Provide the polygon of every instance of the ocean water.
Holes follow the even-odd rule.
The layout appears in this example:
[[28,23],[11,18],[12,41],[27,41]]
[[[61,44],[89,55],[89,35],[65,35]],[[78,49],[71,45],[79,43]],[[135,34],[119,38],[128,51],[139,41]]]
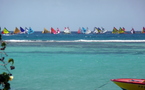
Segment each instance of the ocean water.
[[51,34],[41,34],[41,32],[36,32],[29,35],[24,34],[24,35],[3,36],[3,40],[5,40],[8,44],[5,52],[9,55],[5,57],[7,59],[12,58],[15,60],[15,64],[16,69],[11,71],[14,77],[13,81],[10,81],[12,90],[122,90],[111,81],[109,79],[122,78],[145,78],[144,66],[145,52],[145,34],[113,34],[109,33],[103,34],[87,34],[89,35],[72,33],[73,34],[59,34],[55,35]]

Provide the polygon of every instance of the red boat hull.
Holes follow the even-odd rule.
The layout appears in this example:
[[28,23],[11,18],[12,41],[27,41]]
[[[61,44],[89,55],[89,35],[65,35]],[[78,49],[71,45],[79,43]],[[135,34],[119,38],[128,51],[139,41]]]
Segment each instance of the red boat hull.
[[115,83],[117,85],[124,90],[145,90],[145,79],[133,79],[125,78],[122,78],[118,79],[111,79],[111,81]]

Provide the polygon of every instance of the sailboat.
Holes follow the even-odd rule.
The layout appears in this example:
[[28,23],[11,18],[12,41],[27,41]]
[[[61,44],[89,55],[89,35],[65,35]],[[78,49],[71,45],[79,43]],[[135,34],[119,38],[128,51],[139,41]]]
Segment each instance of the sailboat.
[[97,33],[96,34],[100,33],[100,32],[97,27],[94,27],[94,29],[93,33]]
[[[1,33],[3,35],[7,35],[7,36],[11,35],[10,31],[5,28],[4,28]],[[1,29],[1,28],[0,27],[0,29]]]
[[90,34],[91,32],[91,30],[89,30],[88,26],[87,29],[85,33],[86,34]]
[[43,34],[48,33],[50,33],[50,31],[48,31],[45,27],[44,30],[42,32]]
[[135,32],[134,28],[133,28],[130,30],[131,34],[134,34]]
[[124,34],[125,32],[125,28],[121,28],[121,26],[118,31],[119,34]]
[[16,34],[20,34],[22,32],[16,27],[13,33]]
[[26,32],[26,30],[21,27],[20,28],[21,33],[19,34],[25,34]]
[[144,26],[141,32],[141,33],[145,33],[145,28]]
[[139,79],[125,78],[121,78],[117,79],[111,79],[111,81],[115,83],[117,85],[123,90],[145,90],[145,79]]
[[84,35],[85,34],[87,30],[83,27],[82,27],[81,31]]
[[66,34],[70,34],[71,32],[69,28],[70,27],[65,27],[64,30],[65,35]]
[[55,29],[51,27],[51,33],[53,34],[57,34],[57,33]]
[[117,27],[114,27],[112,33],[114,34],[118,34],[118,29],[115,28]]
[[57,32],[58,35],[60,33],[60,29],[58,27],[56,32]]
[[106,33],[107,31],[105,28],[101,27],[100,33]]
[[81,29],[80,26],[77,32],[79,34],[81,34]]
[[31,34],[35,32],[34,31],[30,26],[29,28],[29,30],[26,26],[25,29],[27,33],[27,34]]

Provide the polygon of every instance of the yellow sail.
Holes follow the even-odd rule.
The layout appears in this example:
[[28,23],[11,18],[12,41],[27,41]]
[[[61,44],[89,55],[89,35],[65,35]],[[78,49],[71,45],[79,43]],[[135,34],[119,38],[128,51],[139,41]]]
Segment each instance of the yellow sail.
[[16,27],[14,31],[14,34],[18,34],[22,32]]
[[48,31],[45,27],[43,31],[41,32],[43,33],[50,33],[50,31]]
[[112,33],[114,34],[118,34],[118,30],[114,27]]
[[2,34],[6,34],[10,33],[5,27],[2,32]]
[[125,32],[120,26],[119,32],[118,30],[119,34],[125,33]]

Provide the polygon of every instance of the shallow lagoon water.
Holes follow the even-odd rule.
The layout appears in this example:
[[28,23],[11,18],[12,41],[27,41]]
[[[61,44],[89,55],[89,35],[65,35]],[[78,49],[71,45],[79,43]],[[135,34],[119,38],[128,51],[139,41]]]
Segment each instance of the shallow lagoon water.
[[144,61],[145,47],[143,42],[141,43],[125,43],[121,42],[119,43],[105,42],[107,43],[101,42],[40,42],[9,42],[6,51],[9,56],[5,58],[14,58],[15,62],[16,69],[12,71],[13,75],[14,75],[14,79],[11,83],[12,90],[41,90],[39,89],[46,90],[122,90],[112,82],[111,83],[110,79],[119,78],[144,78],[145,75],[143,65],[144,67]]
[[145,44],[145,34],[113,34],[109,33],[101,34],[87,34],[89,35],[73,33],[69,34],[63,34],[63,33],[55,35],[51,34],[43,34],[40,32],[36,32],[29,35],[25,34],[9,36],[3,36],[3,40],[7,42],[8,44],[5,52],[10,56],[5,57],[6,59],[13,58],[15,61],[15,65],[16,69],[11,71],[14,77],[13,81],[10,81],[12,90],[69,90],[122,90],[111,81],[109,79],[122,78],[145,78],[144,66]]

